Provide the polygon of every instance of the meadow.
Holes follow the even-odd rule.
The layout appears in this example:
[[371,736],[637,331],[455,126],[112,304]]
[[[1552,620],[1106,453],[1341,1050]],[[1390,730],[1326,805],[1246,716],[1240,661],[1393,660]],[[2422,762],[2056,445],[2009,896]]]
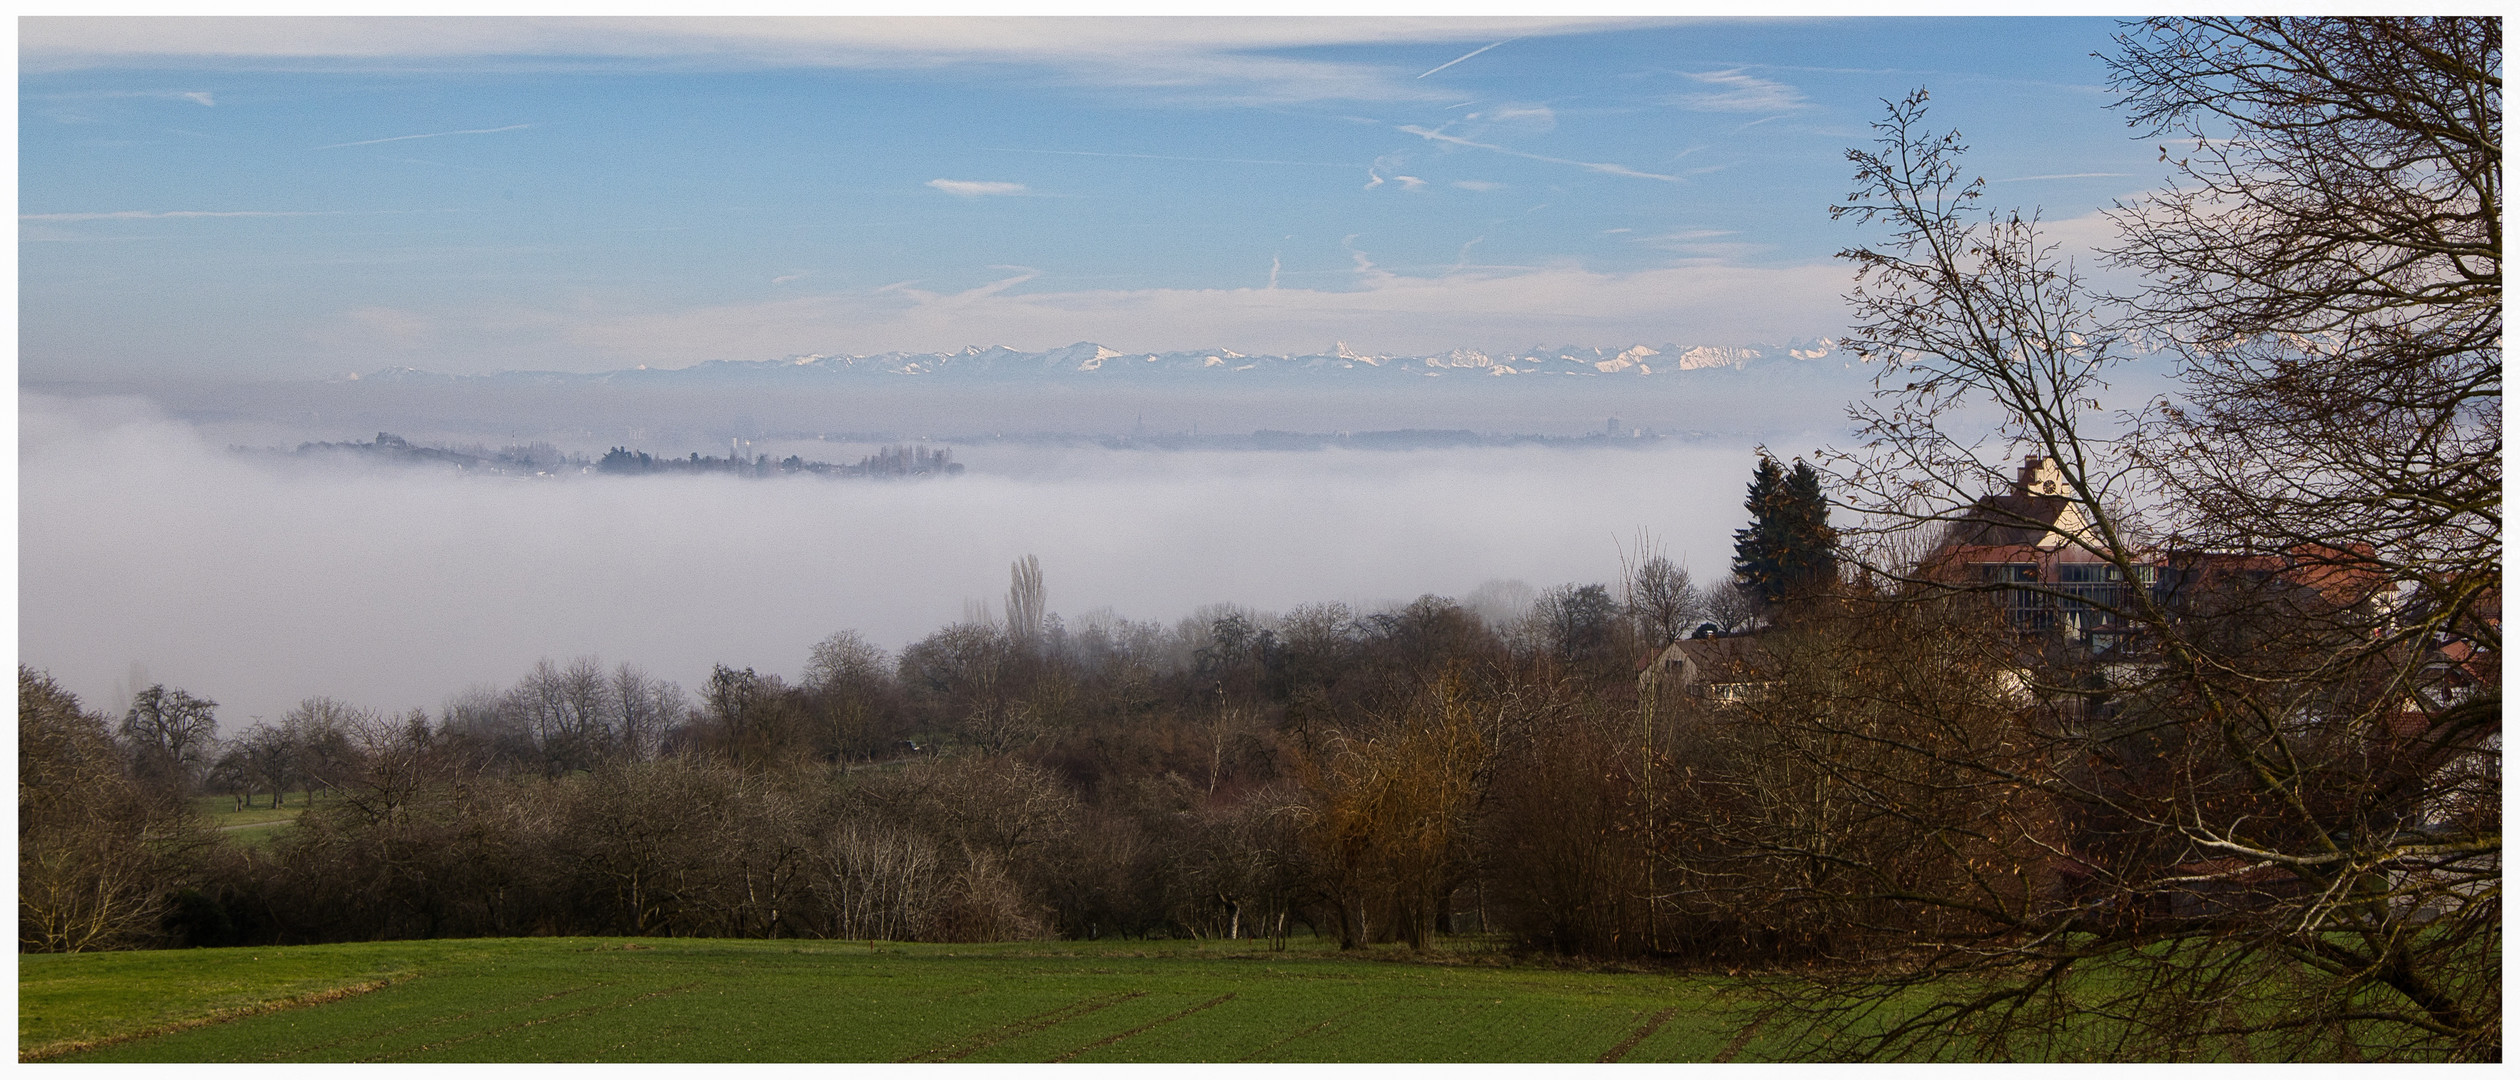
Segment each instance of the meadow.
[[293,825],[318,796],[310,791],[289,792],[275,808],[268,794],[257,795],[252,806],[239,808],[230,795],[200,795],[190,800],[191,809],[203,825],[228,842],[250,847],[268,847],[280,833]]
[[554,938],[445,940],[279,947],[20,956],[20,1060],[92,1062],[809,1061],[1062,1062],[1670,1062],[1763,1059],[1769,1049],[1718,978],[1520,965],[1468,946],[1421,956],[1393,949],[1343,955],[1328,943],[1296,938],[1284,952],[1237,941],[1072,942],[959,945],[777,940]]

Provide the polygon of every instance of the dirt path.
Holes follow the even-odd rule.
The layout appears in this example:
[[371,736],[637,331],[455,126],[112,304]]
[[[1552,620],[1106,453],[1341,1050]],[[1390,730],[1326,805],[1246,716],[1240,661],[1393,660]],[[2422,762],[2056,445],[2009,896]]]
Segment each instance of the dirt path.
[[258,828],[264,828],[273,826],[294,824],[296,819],[292,817],[270,821],[221,826],[214,827],[214,831],[235,831]]

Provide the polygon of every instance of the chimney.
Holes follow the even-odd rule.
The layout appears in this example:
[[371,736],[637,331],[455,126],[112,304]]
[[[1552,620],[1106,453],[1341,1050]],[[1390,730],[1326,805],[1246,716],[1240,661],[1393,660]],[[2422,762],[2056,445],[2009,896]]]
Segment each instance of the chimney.
[[2054,459],[2038,455],[2028,455],[2018,471],[2014,495],[2019,496],[2061,497],[2066,494],[2067,488],[2061,470]]

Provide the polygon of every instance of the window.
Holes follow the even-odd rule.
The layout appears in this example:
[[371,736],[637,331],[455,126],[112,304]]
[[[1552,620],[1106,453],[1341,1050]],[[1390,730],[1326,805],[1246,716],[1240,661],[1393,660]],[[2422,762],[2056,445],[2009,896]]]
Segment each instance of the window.
[[[2017,630],[2045,630],[2052,624],[2053,613],[2047,596],[2031,589],[2009,588],[2001,594],[2000,603],[2008,622]],[[2037,564],[2025,563],[1979,564],[1979,579],[1990,584],[2007,585],[2037,584],[2039,578]]]

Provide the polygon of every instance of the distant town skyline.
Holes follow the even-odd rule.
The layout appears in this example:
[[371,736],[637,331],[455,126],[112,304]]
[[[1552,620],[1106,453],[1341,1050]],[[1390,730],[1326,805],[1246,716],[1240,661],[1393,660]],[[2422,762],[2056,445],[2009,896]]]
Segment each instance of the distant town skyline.
[[20,20],[21,379],[308,378],[406,365],[453,373],[681,366],[711,360],[1097,342],[1119,350],[1370,351],[1777,342],[1843,333],[1846,268],[1832,253],[1869,238],[1826,213],[1848,186],[1844,149],[1868,141],[1883,98],[1930,87],[1936,126],[1963,130],[1992,205],[2038,207],[2070,245],[2103,236],[2097,210],[2162,182],[2156,149],[2113,114],[2100,60],[2116,24],[2102,19],[931,19],[30,19]]

